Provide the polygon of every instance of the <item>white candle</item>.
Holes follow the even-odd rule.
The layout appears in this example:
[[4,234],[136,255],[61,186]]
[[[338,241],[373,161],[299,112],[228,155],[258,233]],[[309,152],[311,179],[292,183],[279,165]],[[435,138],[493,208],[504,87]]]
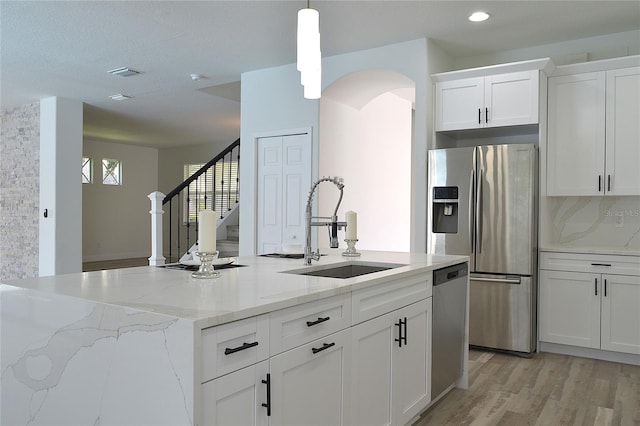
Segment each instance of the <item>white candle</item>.
[[347,211],[345,215],[347,225],[346,228],[346,240],[357,240],[357,213],[353,211]]
[[199,213],[198,243],[198,252],[212,253],[216,251],[216,239],[217,215],[215,211],[209,210],[204,210]]

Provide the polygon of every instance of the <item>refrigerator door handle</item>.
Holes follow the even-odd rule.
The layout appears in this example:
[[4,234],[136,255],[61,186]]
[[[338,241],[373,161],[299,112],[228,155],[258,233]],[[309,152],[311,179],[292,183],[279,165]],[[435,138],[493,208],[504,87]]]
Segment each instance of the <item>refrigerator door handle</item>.
[[480,169],[477,180],[476,209],[475,213],[476,219],[475,223],[476,229],[476,243],[477,253],[482,253],[482,230],[483,226],[482,219],[482,189],[483,171],[484,170]]
[[520,284],[522,279],[518,278],[491,278],[477,277],[471,276],[469,281],[491,282],[501,283],[514,284]]
[[470,245],[470,252],[473,253],[475,241],[474,238],[475,233],[474,232],[474,199],[473,195],[475,192],[475,170],[472,170],[470,178],[469,205],[468,225]]

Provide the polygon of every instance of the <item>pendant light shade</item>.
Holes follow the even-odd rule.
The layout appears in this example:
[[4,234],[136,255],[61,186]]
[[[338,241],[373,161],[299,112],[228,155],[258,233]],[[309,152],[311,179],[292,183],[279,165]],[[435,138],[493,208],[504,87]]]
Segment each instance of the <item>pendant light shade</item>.
[[297,68],[301,74],[301,83],[304,87],[304,97],[310,99],[316,99],[320,98],[321,90],[321,57],[320,44],[319,21],[319,14],[317,10],[309,8],[298,10],[297,43]]

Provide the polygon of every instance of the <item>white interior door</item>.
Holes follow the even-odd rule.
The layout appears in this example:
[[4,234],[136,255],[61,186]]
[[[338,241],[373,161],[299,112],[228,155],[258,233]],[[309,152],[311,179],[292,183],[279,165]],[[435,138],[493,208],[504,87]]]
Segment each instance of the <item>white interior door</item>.
[[283,243],[292,244],[304,244],[305,236],[305,209],[306,197],[311,185],[311,134],[306,133],[258,138],[257,204],[258,208],[257,221],[257,239],[256,254],[279,252]]

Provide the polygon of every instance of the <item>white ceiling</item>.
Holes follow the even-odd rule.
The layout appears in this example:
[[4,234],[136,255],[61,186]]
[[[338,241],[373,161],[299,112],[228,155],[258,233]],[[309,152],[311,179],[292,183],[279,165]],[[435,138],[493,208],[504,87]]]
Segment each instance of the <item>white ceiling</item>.
[[[0,107],[4,109],[29,103],[53,95],[85,101],[85,135],[98,139],[160,147],[231,141],[240,136],[239,80],[242,72],[295,62],[296,10],[306,6],[306,1],[20,1],[0,0]],[[640,5],[639,1],[480,1],[372,1],[312,0],[310,6],[319,10],[323,57],[425,37],[431,38],[455,58],[639,29]],[[493,18],[484,24],[470,23],[465,18],[475,9],[485,9]],[[119,67],[139,69],[143,74],[126,78],[109,75],[107,71]],[[119,92],[133,97],[126,101],[113,101],[108,97]],[[191,81],[191,73],[203,74],[206,79]]]

